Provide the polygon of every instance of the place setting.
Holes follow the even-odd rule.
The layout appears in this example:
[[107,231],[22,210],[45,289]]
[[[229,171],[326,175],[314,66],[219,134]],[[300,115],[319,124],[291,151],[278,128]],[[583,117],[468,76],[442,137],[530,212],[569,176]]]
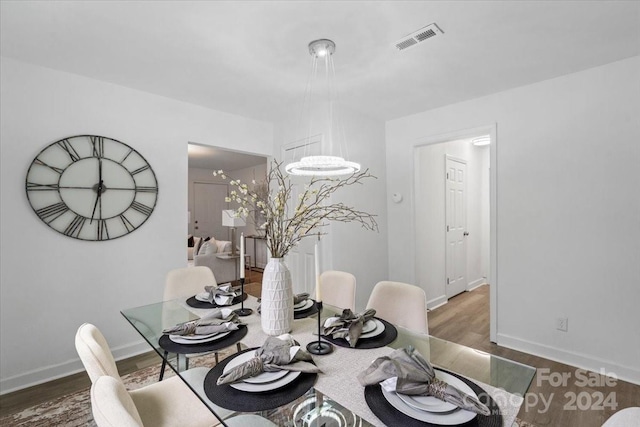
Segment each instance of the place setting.
[[187,299],[186,302],[190,307],[202,309],[208,309],[234,305],[242,302],[249,296],[243,291],[241,286],[233,287],[230,282],[217,286],[204,286],[204,292],[199,293]]
[[365,400],[372,411],[380,420],[389,425],[418,426],[464,426],[495,427],[502,426],[503,422],[499,407],[489,394],[478,385],[462,376],[433,367],[419,352],[410,346],[393,351],[390,355],[378,358],[364,371],[358,375],[358,380],[364,387]]
[[397,329],[390,323],[382,319],[375,317],[376,310],[368,309],[361,313],[354,313],[349,309],[344,309],[341,315],[327,318],[324,322],[319,335],[324,339],[338,346],[360,349],[366,349],[382,347],[388,345],[396,339],[397,335]]
[[294,295],[294,319],[302,319],[310,316],[314,314],[318,313],[318,308],[316,303],[313,299],[309,298],[309,293],[303,293]]
[[227,358],[211,369],[204,379],[204,390],[207,397],[215,404],[224,408],[237,411],[260,411],[278,408],[302,396],[314,386],[320,369],[314,363],[311,355],[307,352],[287,333],[278,337],[268,337],[263,345],[258,348],[248,349]]
[[197,353],[218,350],[229,346],[241,340],[247,333],[247,327],[239,319],[238,315],[229,308],[218,308],[202,318],[178,324],[172,327],[164,329],[158,344],[166,351],[172,353]]
[[[294,319],[302,319],[310,316],[318,312],[318,303],[314,300],[309,297],[309,293],[302,293],[294,295],[293,300]],[[261,314],[261,298],[258,298],[258,303],[257,312]]]

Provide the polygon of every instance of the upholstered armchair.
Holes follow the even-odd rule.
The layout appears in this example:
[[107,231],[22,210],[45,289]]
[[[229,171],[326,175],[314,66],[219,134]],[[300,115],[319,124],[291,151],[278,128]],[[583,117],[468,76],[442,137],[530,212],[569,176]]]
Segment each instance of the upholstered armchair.
[[196,236],[188,235],[188,242],[190,242],[190,245],[188,245],[188,260],[193,260],[195,255],[197,255],[197,252],[202,242],[202,238]]
[[205,266],[210,268],[214,275],[217,284],[220,284],[237,280],[237,271],[239,259],[230,259],[218,258],[217,255],[228,254],[231,252],[231,242],[212,239],[202,244],[197,256],[193,255],[194,266]]

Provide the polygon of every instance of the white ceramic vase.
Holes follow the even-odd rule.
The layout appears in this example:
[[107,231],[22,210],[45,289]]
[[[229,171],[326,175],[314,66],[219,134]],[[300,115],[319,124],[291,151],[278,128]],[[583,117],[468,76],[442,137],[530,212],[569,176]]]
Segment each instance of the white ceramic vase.
[[270,336],[276,336],[287,333],[291,331],[294,317],[293,302],[293,291],[290,271],[285,263],[283,258],[271,258],[265,268],[263,273],[261,299],[261,323],[263,331]]

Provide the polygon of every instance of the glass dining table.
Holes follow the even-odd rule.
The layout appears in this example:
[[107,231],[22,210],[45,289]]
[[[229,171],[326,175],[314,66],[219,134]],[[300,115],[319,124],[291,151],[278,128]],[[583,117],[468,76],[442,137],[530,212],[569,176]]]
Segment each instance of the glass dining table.
[[[232,419],[245,414],[256,414],[271,421],[277,426],[327,426],[444,425],[512,426],[536,371],[533,367],[431,336],[412,332],[396,326],[397,335],[389,344],[374,348],[352,348],[334,345],[332,353],[325,355],[313,355],[314,363],[322,370],[310,380],[299,380],[297,393],[289,397],[281,389],[264,391],[260,389],[244,391],[228,389],[233,394],[216,389],[215,378],[230,360],[236,357],[240,360],[241,352],[236,353],[236,342],[249,349],[260,347],[268,337],[262,330],[255,297],[248,296],[243,305],[253,309],[253,314],[240,318],[244,326],[237,332],[210,345],[176,346],[162,331],[177,324],[197,319],[210,313],[211,309],[197,308],[187,303],[187,298],[161,302],[122,310],[123,316],[160,356],[169,368],[177,374],[224,425],[240,425]],[[393,401],[376,400],[358,381],[357,375],[368,367],[376,358],[387,355],[396,349],[412,346],[438,370],[453,375],[489,397],[497,415],[490,420],[485,417],[458,422],[448,414],[437,414],[436,418],[420,418],[396,405],[399,411],[380,409]],[[291,335],[304,348],[310,343],[318,341],[318,311],[310,316],[294,320]],[[192,359],[200,353],[222,350],[225,345],[228,357],[216,364],[213,357],[201,357],[205,365],[187,367],[185,363],[187,352]],[[340,313],[326,305],[320,314],[322,320]]]

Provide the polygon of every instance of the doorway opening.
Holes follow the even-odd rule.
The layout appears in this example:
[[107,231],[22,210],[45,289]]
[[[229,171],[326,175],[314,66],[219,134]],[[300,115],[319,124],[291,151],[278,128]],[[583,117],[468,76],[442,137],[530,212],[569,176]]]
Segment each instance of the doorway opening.
[[449,299],[462,292],[468,292],[484,285],[489,285],[490,301],[490,339],[495,342],[497,319],[497,285],[495,252],[496,232],[495,203],[495,161],[496,149],[495,126],[488,126],[424,139],[414,148],[414,197],[416,282],[426,292],[428,308],[432,310],[445,304]]
[[[267,173],[268,157],[260,155],[230,150],[197,143],[188,143],[188,194],[187,211],[188,235],[204,240],[208,238],[223,241],[231,241],[233,234],[231,228],[222,224],[222,210],[238,209],[238,204],[227,199],[231,190],[229,184],[230,180],[240,180],[250,186],[263,185]],[[246,252],[251,262],[246,267],[260,271],[267,263],[266,243],[259,239],[260,235],[255,226],[255,221],[248,219],[245,226],[236,228],[236,241],[231,243],[239,248],[241,232],[245,239]],[[192,249],[188,265],[193,265],[193,258],[199,253],[193,253],[198,249]],[[213,175],[214,171],[225,171],[226,179]]]

